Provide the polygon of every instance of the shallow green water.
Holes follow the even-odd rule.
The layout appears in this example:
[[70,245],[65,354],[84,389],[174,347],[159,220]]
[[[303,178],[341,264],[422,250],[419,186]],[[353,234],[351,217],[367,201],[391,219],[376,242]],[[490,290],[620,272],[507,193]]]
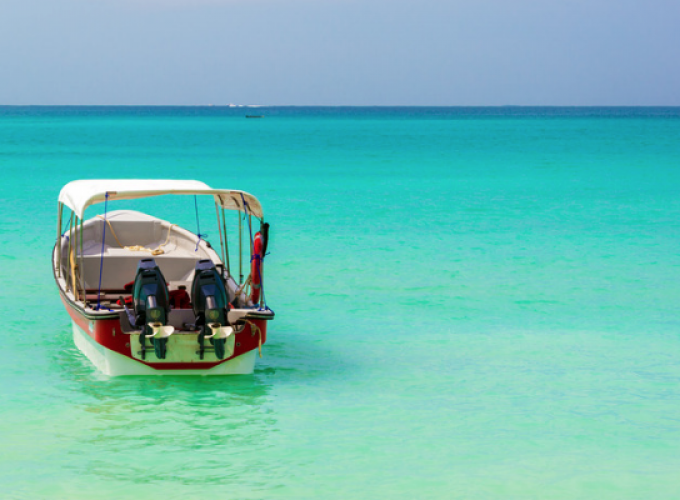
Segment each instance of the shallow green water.
[[[245,111],[215,108],[0,108],[0,234],[1,311],[5,326],[0,367],[0,496],[4,499],[394,498],[547,499],[671,499],[680,488],[680,329],[680,109],[388,109],[263,108],[264,120],[244,120]],[[73,345],[69,322],[52,281],[49,256],[55,235],[56,198],[62,185],[73,179],[107,177],[197,178],[215,186],[248,190],[259,197],[272,228],[271,256],[267,257],[267,300],[277,314],[255,375],[223,378],[108,378],[98,374]],[[194,229],[193,200],[164,199],[136,206]],[[201,210],[202,228],[216,244],[211,205]]]

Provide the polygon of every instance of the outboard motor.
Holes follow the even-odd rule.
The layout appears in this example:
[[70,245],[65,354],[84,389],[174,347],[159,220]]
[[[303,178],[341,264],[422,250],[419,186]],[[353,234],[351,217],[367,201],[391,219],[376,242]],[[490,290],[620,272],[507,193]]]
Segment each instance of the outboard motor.
[[154,348],[157,358],[165,360],[167,339],[174,331],[173,326],[166,326],[170,309],[169,296],[166,282],[163,275],[153,258],[140,260],[133,287],[134,323],[136,327],[141,327],[142,331],[139,338],[141,346],[142,359],[145,359],[147,345],[145,340],[149,339]]
[[233,329],[229,326],[228,317],[228,297],[222,277],[218,273],[214,264],[211,260],[200,260],[196,265],[194,278],[191,290],[191,298],[196,319],[196,325],[199,329],[198,341],[200,348],[200,359],[204,358],[205,347],[204,343],[206,338],[212,344],[217,358],[225,359],[227,338],[233,333]]

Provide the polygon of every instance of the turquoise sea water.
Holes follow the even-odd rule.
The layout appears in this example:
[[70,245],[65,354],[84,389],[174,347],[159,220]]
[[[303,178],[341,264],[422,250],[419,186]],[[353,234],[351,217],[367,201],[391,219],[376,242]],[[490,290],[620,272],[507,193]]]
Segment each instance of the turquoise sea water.
[[[0,499],[297,499],[301,498],[584,499],[672,499],[680,490],[680,109],[652,108],[258,108],[0,108],[0,255],[2,338],[0,372]],[[195,178],[215,186],[248,190],[259,197],[272,228],[271,254],[266,260],[267,300],[277,314],[254,375],[223,378],[107,378],[97,373],[73,345],[69,322],[53,283],[49,258],[56,232],[56,199],[61,186],[73,179],[106,177]],[[194,230],[193,200],[158,199],[159,203],[136,205]],[[202,228],[216,244],[211,205],[202,206]],[[265,119],[243,119],[254,111]]]

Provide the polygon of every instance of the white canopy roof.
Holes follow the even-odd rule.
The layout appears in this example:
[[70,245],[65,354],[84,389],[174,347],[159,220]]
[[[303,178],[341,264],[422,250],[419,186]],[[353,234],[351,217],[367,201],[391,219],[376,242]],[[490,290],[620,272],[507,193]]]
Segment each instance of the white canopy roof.
[[121,200],[142,198],[169,194],[178,195],[213,195],[216,202],[226,209],[237,210],[244,210],[243,201],[245,201],[248,213],[260,218],[263,216],[262,208],[258,200],[252,195],[243,191],[219,189],[214,189],[202,182],[193,180],[168,180],[113,179],[109,180],[83,180],[73,181],[65,185],[60,192],[59,201],[70,208],[82,220],[86,208],[92,205],[104,202],[108,193],[108,200]]

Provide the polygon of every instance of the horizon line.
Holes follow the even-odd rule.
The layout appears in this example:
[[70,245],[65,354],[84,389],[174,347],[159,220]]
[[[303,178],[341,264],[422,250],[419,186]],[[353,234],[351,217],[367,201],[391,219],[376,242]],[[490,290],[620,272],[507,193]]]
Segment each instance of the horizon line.
[[423,105],[401,104],[369,104],[365,105],[345,104],[341,105],[325,104],[209,104],[0,104],[0,107],[170,107],[203,108],[266,108],[299,107],[313,108],[317,107],[336,108],[680,108],[680,104],[672,104],[668,105],[662,104],[638,104],[634,105],[628,104],[611,104],[601,105],[597,104],[577,105],[568,105],[552,104],[548,105],[516,104],[490,105],[483,104],[465,105],[441,105],[433,104]]

